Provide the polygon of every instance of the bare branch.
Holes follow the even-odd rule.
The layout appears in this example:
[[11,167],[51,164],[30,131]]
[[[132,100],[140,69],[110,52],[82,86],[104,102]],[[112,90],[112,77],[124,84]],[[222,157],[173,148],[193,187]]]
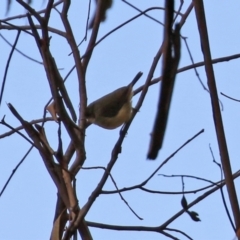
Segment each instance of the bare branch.
[[200,37],[202,49],[203,54],[205,62],[205,67],[211,99],[214,123],[217,136],[222,165],[226,181],[226,184],[228,192],[231,205],[236,227],[237,230],[240,226],[240,213],[239,206],[234,183],[233,183],[231,166],[226,141],[222,119],[221,113],[218,101],[217,88],[216,86],[214,73],[212,64],[210,48],[209,44],[207,27],[206,23],[204,7],[202,0],[193,0]]

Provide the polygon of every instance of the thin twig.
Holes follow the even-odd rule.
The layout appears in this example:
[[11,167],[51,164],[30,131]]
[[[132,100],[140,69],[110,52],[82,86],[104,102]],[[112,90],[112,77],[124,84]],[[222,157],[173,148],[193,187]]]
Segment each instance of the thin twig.
[[181,14],[181,10],[183,6],[184,2],[184,0],[180,0],[180,5],[173,20],[173,22],[176,22],[176,20],[180,14],[181,15],[184,15],[182,14]]
[[[0,139],[3,138],[4,138],[13,134],[17,131],[24,129],[23,126],[19,126],[19,127],[12,128],[15,129],[4,133],[0,135]],[[44,119],[43,118],[30,121],[29,123],[33,125],[33,124],[45,122],[50,121],[54,121],[52,117],[48,117]]]
[[[215,64],[227,61],[229,61],[240,58],[240,54],[233,54],[235,55],[231,55],[224,57],[213,59],[212,60],[212,64]],[[203,62],[200,62],[183,67],[178,69],[177,72],[178,73],[184,72],[190,69],[191,69],[203,66],[206,64],[202,61]],[[152,79],[149,85],[153,85],[157,83],[162,80],[162,76],[157,78]],[[134,94],[132,95],[135,95],[141,92],[142,91],[144,86],[142,86],[134,90]],[[224,95],[223,93],[222,95]]]
[[233,98],[221,92],[221,95],[225,96],[225,97],[237,102],[240,102],[240,100],[239,100],[235,98]]
[[[28,13],[24,14],[22,14],[10,17],[3,19],[3,21],[8,21],[12,20],[19,19],[27,17],[27,15]],[[53,7],[55,7],[63,2],[65,0],[61,0],[57,1],[57,2],[53,4]],[[38,14],[45,13],[46,9],[42,9],[44,10],[37,11]]]
[[[225,198],[222,187],[221,186],[220,191],[223,203],[227,216],[232,227],[234,231],[235,233],[236,231],[233,221],[229,212],[229,211]],[[217,162],[216,162],[212,149],[210,144],[209,143],[209,147],[213,160],[213,161],[219,168],[220,169],[221,181],[223,180],[223,173],[222,169],[221,164],[220,164]]]
[[[25,54],[21,51],[15,47],[15,51],[17,52],[26,58],[34,62],[38,63],[42,65],[43,63],[35,59],[34,59],[31,57]],[[9,46],[13,47],[13,46],[0,32],[0,36]]]
[[36,147],[32,141],[28,139],[25,135],[20,132],[15,128],[14,128],[7,123],[5,121],[5,115],[1,121],[0,120],[0,124],[1,124],[7,127],[13,131],[15,134],[15,132],[21,136],[22,137],[28,142],[32,145]]
[[[142,12],[141,9],[137,8],[136,6],[129,2],[125,0],[122,0],[122,2],[123,2],[134,9],[141,13],[143,13],[143,15],[159,24],[163,26],[164,26],[164,24],[155,18],[154,18],[148,14]],[[163,7],[162,10],[165,10]]]
[[[0,29],[5,29],[12,30],[10,29],[16,30],[20,30],[26,33],[27,33],[27,34],[32,36],[32,33],[31,33],[25,29],[25,26],[21,27],[23,26],[19,26],[12,24],[11,23],[0,20]],[[4,25],[2,25],[2,23],[6,23],[4,24],[11,26],[9,27],[8,27]]]
[[[0,25],[0,31],[1,29],[12,30],[21,30],[29,34],[29,35],[33,35],[28,33],[30,32],[26,31],[26,30],[30,30],[32,28],[28,25],[14,25],[7,23],[5,23],[9,25],[10,26],[4,25]],[[58,29],[48,26],[48,31],[56,34],[62,37],[66,38],[66,33]],[[35,25],[36,29],[42,29],[42,26],[38,24]],[[1,20],[0,22],[1,24]]]
[[23,157],[12,171],[11,175],[9,177],[3,187],[0,193],[0,197],[1,197],[5,190],[11,180],[13,176],[16,172],[20,166],[26,158],[33,148],[34,146],[32,145]]
[[[210,94],[209,90],[204,84],[200,77],[200,74],[198,72],[196,67],[194,67],[194,70],[197,77],[204,90],[208,92]],[[182,39],[183,39],[189,55],[191,61],[194,66],[194,60],[190,50],[189,46],[187,42],[187,38],[186,37],[182,37]],[[220,99],[219,98],[219,102],[221,106],[222,111],[223,109],[223,105]]]
[[24,8],[37,19],[40,24],[44,23],[43,22],[43,20],[39,13],[34,10],[30,5],[25,2],[21,0],[15,0]]
[[2,101],[3,95],[4,90],[7,77],[7,75],[11,59],[13,54],[18,41],[20,36],[21,31],[19,29],[13,45],[7,61],[6,67],[5,68],[3,80],[1,88],[0,97],[0,106]]
[[177,229],[170,228],[166,228],[166,230],[171,231],[177,232],[180,233],[190,240],[193,240],[189,235],[182,231]]
[[[143,220],[144,219],[139,216],[138,215],[130,206],[123,196],[119,190],[119,189],[116,182],[113,177],[111,173],[109,173],[109,176],[113,183],[119,195],[122,200],[127,206],[130,210],[139,220]],[[97,166],[93,167],[82,167],[80,168],[84,170],[99,169],[104,169],[102,170],[106,171],[106,168],[101,166]]]

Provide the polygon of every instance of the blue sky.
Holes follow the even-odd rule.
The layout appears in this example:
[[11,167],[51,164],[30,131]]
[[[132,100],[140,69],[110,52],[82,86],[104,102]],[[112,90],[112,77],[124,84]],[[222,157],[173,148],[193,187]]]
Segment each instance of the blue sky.
[[[112,171],[112,175],[120,188],[127,187],[141,183],[172,153],[186,141],[202,129],[206,131],[173,157],[161,170],[158,174],[184,174],[193,175],[215,181],[220,180],[220,171],[212,161],[209,145],[210,143],[216,160],[220,163],[220,158],[212,115],[210,96],[202,87],[192,69],[177,75],[166,134],[163,146],[156,161],[147,161],[146,156],[155,115],[160,86],[159,84],[151,86],[143,105],[134,120],[122,145],[122,151]],[[119,87],[127,85],[140,70],[144,73],[136,87],[144,84],[153,59],[163,40],[163,27],[148,18],[142,16],[112,34],[97,46],[91,59],[86,76],[88,99],[89,103]],[[0,212],[2,219],[0,226],[0,239],[10,240],[35,239],[49,239],[54,213],[56,197],[56,189],[37,151],[33,150],[15,174],[8,187],[0,199]],[[116,225],[159,226],[181,209],[181,195],[150,194],[139,190],[122,193],[129,204],[144,220],[137,219],[129,210],[117,194],[111,195],[100,195],[85,218],[89,221]],[[11,62],[0,112],[0,119],[6,114],[5,121],[13,126],[20,126],[18,122],[8,109],[6,103],[11,103],[27,121],[42,118],[44,106],[51,96],[43,66],[28,60],[15,52]],[[239,32],[240,28],[239,11],[240,3],[236,1],[213,1],[205,1],[205,6],[211,50],[213,59],[239,53],[240,45]],[[190,209],[199,213],[201,222],[193,222],[186,213],[168,226],[187,232],[194,240],[212,239],[229,240],[234,239],[234,233],[227,218],[219,190]],[[110,131],[92,125],[87,129],[86,136],[87,159],[84,167],[106,166],[111,156],[111,151],[119,136],[120,128]],[[222,115],[233,172],[238,171],[240,150],[239,145],[240,125],[239,104],[219,95],[223,108]],[[1,157],[0,184],[1,188],[16,165],[29,148],[30,144],[16,134],[0,140]],[[231,61],[215,64],[214,69],[218,91],[239,99],[239,90],[240,60],[236,59]],[[115,1],[107,16],[107,21],[102,24],[99,33],[99,39],[115,27],[138,13],[121,1]],[[77,176],[77,190],[80,206],[84,205],[103,174],[103,170],[81,170]],[[74,63],[72,57],[68,55],[70,50],[65,39],[52,33],[51,50],[64,78]],[[93,239],[168,239],[160,233],[115,231],[91,228]],[[69,18],[78,43],[84,37],[88,5],[88,1],[72,1]],[[186,37],[195,62],[203,61],[194,9],[188,18],[181,31],[182,36]],[[181,178],[166,178],[155,175],[146,187],[153,190],[164,191],[182,191]],[[34,58],[42,61],[33,38],[22,32],[17,48]],[[76,112],[79,105],[79,101],[76,72],[73,72],[65,83]],[[48,139],[53,149],[57,149],[57,124],[49,121],[45,126]],[[0,73],[3,79],[5,65],[11,49],[0,37],[1,61]],[[156,0],[146,1],[130,1],[143,10],[155,6],[163,6],[165,2]],[[14,2],[7,17],[4,6],[0,11],[0,19],[26,12]],[[185,179],[185,190],[194,190],[209,184],[192,179]],[[190,59],[182,40],[182,55],[179,68],[192,64]],[[50,26],[64,30],[57,13],[53,11]],[[1,34],[13,43],[16,35],[15,31],[2,30]],[[163,11],[156,10],[149,12],[152,16],[163,22]],[[203,83],[207,85],[204,67],[197,68]],[[188,202],[194,201],[202,193],[186,195]],[[63,131],[63,142],[65,150],[69,142],[67,133]],[[103,190],[115,190],[114,186],[109,179]],[[42,9],[45,3],[34,1],[33,8]],[[17,19],[13,24],[26,25],[27,19]],[[161,60],[153,77],[159,77],[161,73]],[[79,49],[83,55],[88,42],[84,42]],[[191,2],[186,0],[182,10],[183,14]],[[9,130],[5,127],[0,125],[0,134]],[[139,95],[133,97],[133,107],[137,102]],[[240,180],[235,180],[237,193]],[[228,204],[228,196],[224,187],[225,196]],[[87,31],[89,41],[91,31]],[[178,9],[179,1],[175,1]],[[176,235],[181,239],[185,239],[180,235]]]

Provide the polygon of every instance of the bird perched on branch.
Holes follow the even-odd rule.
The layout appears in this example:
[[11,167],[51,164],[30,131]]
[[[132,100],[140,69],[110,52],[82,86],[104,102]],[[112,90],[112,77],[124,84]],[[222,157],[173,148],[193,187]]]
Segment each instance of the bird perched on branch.
[[[111,8],[112,4],[112,0],[102,0],[100,12],[100,21],[102,22],[106,20],[106,13],[109,8]],[[94,23],[96,17],[97,9],[99,2],[98,0],[95,0],[96,4],[95,12],[92,19],[91,20],[88,27],[90,29],[94,28],[93,27]]]
[[131,118],[132,110],[132,106],[131,101],[133,93],[133,86],[141,76],[143,74],[140,72],[128,86],[122,87],[98,99],[90,104],[86,109],[86,118],[88,122],[95,124],[103,128],[108,129],[114,129],[120,126],[125,123]]

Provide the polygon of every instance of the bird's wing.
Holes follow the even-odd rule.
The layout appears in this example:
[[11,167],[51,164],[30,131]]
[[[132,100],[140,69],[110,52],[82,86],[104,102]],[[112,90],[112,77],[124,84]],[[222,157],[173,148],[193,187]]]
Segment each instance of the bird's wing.
[[[129,96],[128,92],[132,90],[127,87],[123,87],[121,92],[120,89],[117,90],[103,97],[104,98],[107,100],[109,99],[108,104],[101,108],[101,113],[100,115],[104,117],[113,117],[117,115],[119,111],[126,102],[129,101]],[[115,101],[111,101],[112,99],[115,99]],[[114,94],[114,98],[113,97]]]

